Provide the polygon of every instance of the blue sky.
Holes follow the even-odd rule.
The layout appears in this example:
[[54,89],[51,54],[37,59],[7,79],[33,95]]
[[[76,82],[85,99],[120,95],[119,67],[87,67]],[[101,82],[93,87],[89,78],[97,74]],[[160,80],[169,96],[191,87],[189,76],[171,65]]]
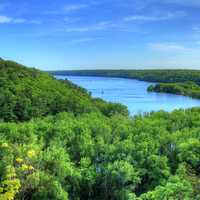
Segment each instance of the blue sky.
[[200,0],[86,0],[7,0],[0,0],[0,57],[7,59],[11,59],[24,64],[46,70],[59,69],[84,69],[109,68],[122,69],[163,68],[191,68],[200,69]]

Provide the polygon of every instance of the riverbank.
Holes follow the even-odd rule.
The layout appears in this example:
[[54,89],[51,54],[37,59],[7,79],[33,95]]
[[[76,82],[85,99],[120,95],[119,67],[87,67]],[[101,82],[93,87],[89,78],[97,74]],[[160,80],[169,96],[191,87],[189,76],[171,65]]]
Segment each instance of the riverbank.
[[90,76],[56,76],[56,78],[61,79],[66,79],[84,88],[91,93],[93,97],[97,98],[101,98],[109,102],[117,102],[127,106],[131,116],[143,113],[162,110],[169,112],[173,111],[175,109],[184,109],[194,107],[200,107],[200,101],[195,99],[179,95],[168,94],[149,92],[147,90],[148,87],[154,83],[150,82],[140,81],[139,80],[123,78],[98,77]]
[[155,85],[151,85],[148,87],[148,91],[151,92],[163,93],[167,93],[179,95],[192,97],[193,98],[200,99],[200,86],[196,84],[193,82],[187,82],[183,83],[160,83]]
[[197,83],[195,84],[200,84],[200,70],[184,70],[186,69],[178,70],[167,70],[153,69],[151,70],[87,70],[57,71],[49,71],[50,74],[55,75],[60,75],[69,76],[67,75],[74,76],[91,76],[104,77],[108,77],[125,78],[134,79],[151,82],[162,83],[178,83],[190,81]]
[[72,76],[86,76],[101,77],[122,78],[135,79],[137,80],[157,83],[159,83],[154,86],[151,86],[146,89],[150,92],[165,93],[180,95],[199,99],[200,99],[200,70],[186,70],[182,69],[184,70],[87,70],[65,71],[54,71],[48,72],[53,75]]

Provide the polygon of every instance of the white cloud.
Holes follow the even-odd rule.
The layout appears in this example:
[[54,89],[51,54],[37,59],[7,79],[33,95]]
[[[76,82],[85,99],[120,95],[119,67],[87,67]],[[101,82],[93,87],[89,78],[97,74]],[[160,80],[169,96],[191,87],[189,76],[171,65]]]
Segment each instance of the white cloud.
[[94,4],[90,3],[89,5],[89,3],[87,4],[67,4],[61,7],[61,9],[55,10],[48,10],[44,12],[43,13],[43,14],[48,15],[59,15],[73,12],[88,8],[89,7]]
[[196,26],[192,28],[192,32],[190,37],[197,41],[200,41],[200,26],[196,25],[198,26]]
[[85,43],[98,40],[103,39],[100,37],[96,38],[85,38],[75,39],[70,42],[70,43],[75,44],[81,43]]
[[23,18],[19,19],[21,18],[17,19],[12,19],[11,17],[11,22],[14,23],[18,24],[25,23],[28,21],[25,19],[21,19]]
[[176,11],[178,12],[170,13],[171,12],[164,14],[166,15],[158,16],[151,16],[139,15],[135,15],[129,16],[124,18],[124,21],[130,22],[133,21],[157,21],[168,20],[173,19],[178,17],[182,17],[186,15],[185,12],[181,11]]
[[162,20],[158,17],[151,16],[137,15],[132,15],[134,16],[129,16],[124,18],[124,20],[128,22],[131,21],[155,21]]
[[148,44],[148,47],[153,50],[159,51],[174,52],[186,51],[190,49],[185,47],[185,46],[175,43],[170,43],[164,42],[166,43],[152,43]]
[[200,4],[200,0],[142,0],[144,1],[140,0],[122,0],[123,4],[124,4],[128,6],[129,6],[133,5],[135,9],[140,10],[144,8],[146,8],[151,5],[162,4],[175,4],[179,6],[183,6],[192,7],[198,6],[199,8]]
[[66,32],[87,32],[93,29],[90,27],[71,27],[73,28],[68,28],[67,27]]
[[3,24],[12,22],[12,18],[5,16],[0,16],[0,24]]
[[7,23],[20,24],[24,23],[31,24],[40,24],[41,22],[42,21],[34,20],[29,20],[21,18],[14,18],[6,16],[4,16],[0,15],[0,24],[9,24]]
[[78,17],[73,18],[71,17],[65,17],[64,20],[66,23],[74,23],[80,21],[80,18]]
[[36,24],[37,25],[42,24],[42,21],[38,20],[30,20],[28,21],[29,20],[25,21],[28,22],[30,24]]
[[100,22],[96,24],[88,26],[80,27],[71,27],[66,29],[66,32],[82,32],[97,31],[101,31],[106,30],[111,28],[115,28],[119,26],[118,25],[110,21],[103,21],[101,22]]
[[64,11],[67,12],[71,12],[79,10],[84,9],[90,6],[87,4],[69,4],[64,6]]
[[200,27],[198,26],[194,27],[193,26],[193,31],[196,33],[200,33]]

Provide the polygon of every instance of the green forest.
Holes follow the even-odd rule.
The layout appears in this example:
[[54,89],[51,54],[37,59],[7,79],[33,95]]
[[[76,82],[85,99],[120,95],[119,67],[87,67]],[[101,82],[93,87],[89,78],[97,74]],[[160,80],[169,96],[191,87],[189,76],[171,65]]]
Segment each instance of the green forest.
[[187,96],[194,98],[200,99],[200,86],[193,82],[185,82],[181,83],[161,83],[154,85],[150,85],[147,90],[150,92],[164,93],[168,93],[180,95]]
[[144,81],[154,82],[167,83],[186,82],[191,81],[200,84],[200,70],[166,70],[156,69],[154,70],[85,70],[65,71],[49,71],[50,74],[57,75],[69,75],[90,76],[97,76],[112,77],[116,77],[129,78],[136,79]]
[[72,112],[76,115],[93,111],[100,111],[106,115],[110,116],[116,112],[117,113],[128,115],[128,112],[126,107],[120,104],[108,103],[100,99],[93,99],[89,93],[84,89],[75,85],[67,80],[61,81],[62,80],[57,80],[48,74],[35,69],[29,69],[19,64],[12,61],[8,61],[0,60],[0,120],[7,121],[25,121],[29,120],[33,118],[45,116],[58,113],[64,111],[68,112]]
[[[200,200],[200,108],[194,108],[186,110],[176,110],[171,113],[160,111],[130,117],[127,108],[123,105],[106,102],[100,99],[95,99],[84,89],[75,85],[68,81],[61,81],[56,79],[44,72],[23,66],[14,62],[1,60],[0,65],[0,200]],[[200,78],[195,76],[194,80],[189,80],[197,83]]]

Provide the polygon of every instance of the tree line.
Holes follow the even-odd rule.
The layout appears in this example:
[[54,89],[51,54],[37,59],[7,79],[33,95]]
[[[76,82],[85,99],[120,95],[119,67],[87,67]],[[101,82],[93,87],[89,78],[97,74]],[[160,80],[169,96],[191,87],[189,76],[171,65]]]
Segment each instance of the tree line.
[[151,85],[148,87],[148,91],[151,92],[164,93],[168,93],[180,95],[187,96],[194,98],[200,99],[200,86],[193,82],[184,82],[182,83],[160,83],[155,85]]
[[116,77],[127,78],[136,79],[144,81],[152,82],[169,83],[184,82],[191,81],[200,84],[200,70],[171,70],[173,69],[167,70],[156,69],[154,70],[84,70],[64,71],[49,71],[50,74],[57,75],[69,75],[90,76],[97,76],[112,77]]

